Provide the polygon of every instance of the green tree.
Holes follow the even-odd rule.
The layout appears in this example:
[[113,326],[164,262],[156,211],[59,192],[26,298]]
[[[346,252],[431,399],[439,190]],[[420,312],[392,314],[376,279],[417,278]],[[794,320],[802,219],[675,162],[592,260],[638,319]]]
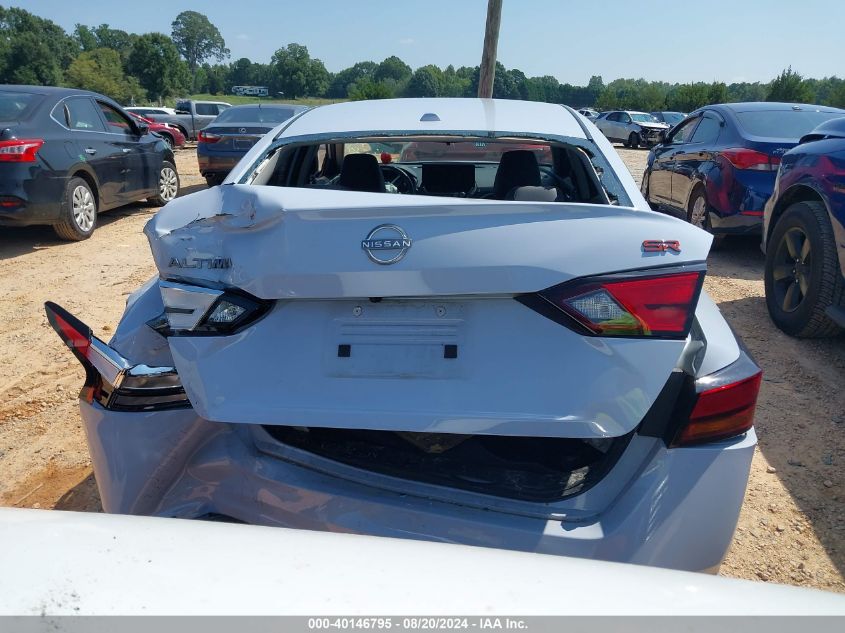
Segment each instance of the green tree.
[[441,91],[442,96],[447,97],[463,97],[470,86],[471,80],[469,76],[465,77],[450,64],[443,72],[442,78]]
[[307,47],[296,43],[291,43],[275,52],[271,60],[272,71],[273,75],[272,86],[273,90],[283,92],[284,96],[295,99],[301,96],[321,96],[327,91],[329,80],[329,74],[321,60],[310,58]]
[[350,67],[340,71],[332,77],[328,88],[326,94],[330,98],[346,98],[349,94],[350,86],[366,78],[372,78],[378,65],[374,62],[370,61],[359,62]]
[[41,18],[22,9],[0,7],[0,83],[24,83],[48,85],[57,85],[61,83],[63,71],[71,64],[78,50],[77,44],[65,32],[61,27],[49,20]]
[[221,61],[228,57],[230,52],[225,45],[225,41],[216,26],[211,23],[205,15],[194,11],[183,11],[176,18],[172,24],[172,40],[179,52],[187,62],[189,69],[193,74],[201,63],[212,58]]
[[781,74],[771,82],[768,93],[765,101],[776,102],[810,103],[814,101],[814,95],[808,85],[804,82],[803,77],[789,66],[787,69],[783,70]]
[[349,98],[355,101],[362,100],[391,98],[393,95],[392,89],[383,82],[375,82],[372,78],[366,77],[354,83],[349,88]]
[[390,56],[379,63],[373,74],[373,79],[377,82],[381,82],[391,80],[398,85],[402,85],[408,81],[412,74],[412,68],[399,58],[395,56]]
[[145,92],[135,77],[127,77],[124,73],[119,53],[113,49],[102,48],[81,53],[68,69],[66,73],[66,83],[70,86],[90,90],[104,94],[120,102],[125,103],[143,99]]
[[151,99],[156,100],[176,95],[187,87],[190,82],[190,78],[185,63],[180,59],[179,52],[169,37],[160,33],[148,33],[138,37],[129,56],[127,63],[128,71],[136,77]]
[[412,75],[407,84],[406,93],[408,97],[436,97],[441,96],[442,77],[443,73],[436,65],[427,65],[417,69]]

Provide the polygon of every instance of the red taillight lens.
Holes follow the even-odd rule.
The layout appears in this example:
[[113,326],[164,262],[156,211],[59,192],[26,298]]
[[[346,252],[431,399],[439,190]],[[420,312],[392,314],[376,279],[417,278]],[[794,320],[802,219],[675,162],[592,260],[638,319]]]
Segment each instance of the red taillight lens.
[[203,143],[207,143],[211,144],[220,141],[222,136],[211,133],[203,131],[198,132],[198,142]]
[[700,270],[661,274],[651,274],[625,275],[585,279],[560,285],[543,292],[541,296],[567,314],[593,334],[602,336],[684,338],[688,335],[705,272]]
[[780,163],[780,158],[757,151],[744,148],[734,148],[724,150],[720,153],[737,169],[749,170],[768,171],[776,171]]
[[752,427],[757,398],[762,380],[762,370],[753,375],[736,382],[700,392],[688,423],[678,434],[671,445],[677,447],[721,440],[745,433]]
[[0,162],[35,162],[37,151],[44,145],[44,140],[40,139],[14,139],[16,140],[0,141]]

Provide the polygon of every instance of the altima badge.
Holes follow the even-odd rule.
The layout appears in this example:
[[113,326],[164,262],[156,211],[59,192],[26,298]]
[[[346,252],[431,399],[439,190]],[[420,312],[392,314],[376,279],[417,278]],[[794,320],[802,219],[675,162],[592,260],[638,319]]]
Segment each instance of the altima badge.
[[412,245],[412,241],[403,229],[395,225],[389,224],[383,224],[374,228],[361,243],[361,247],[367,254],[370,260],[377,264],[386,265],[397,263],[403,258]]

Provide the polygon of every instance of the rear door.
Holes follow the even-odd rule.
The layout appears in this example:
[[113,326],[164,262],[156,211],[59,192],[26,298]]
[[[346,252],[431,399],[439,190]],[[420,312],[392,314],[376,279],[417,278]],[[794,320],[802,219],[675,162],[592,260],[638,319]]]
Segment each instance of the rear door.
[[107,125],[108,139],[121,163],[122,184],[120,195],[123,202],[131,202],[141,198],[153,189],[152,183],[156,181],[158,172],[153,170],[151,151],[152,137],[141,137],[133,121],[125,114],[105,101],[97,100],[97,104]]
[[723,126],[723,120],[717,113],[708,110],[703,113],[699,120],[688,141],[682,144],[674,156],[675,165],[672,171],[672,196],[674,205],[682,208],[686,207],[692,188],[701,178],[701,167],[712,160],[717,150],[716,146]]
[[95,101],[87,96],[66,98],[54,111],[54,116],[70,129],[73,137],[77,158],[89,164],[95,172],[98,181],[100,209],[111,207],[119,203],[123,186],[122,165],[122,155],[110,142],[110,137]]
[[[168,338],[173,358],[191,403],[206,419],[227,422],[435,432],[564,437],[616,437],[635,429],[665,384],[686,345],[684,340],[593,337],[546,315],[525,303],[540,291],[580,278],[611,272],[704,262],[710,239],[704,232],[663,214],[612,206],[493,202],[289,188],[233,185],[202,191],[152,219],[145,230],[162,277],[178,276],[180,287],[163,290],[165,304],[191,320],[192,306],[220,297],[216,288],[234,287],[272,303],[261,318],[232,335],[194,335],[190,331]],[[644,240],[677,239],[683,251],[643,252]],[[248,210],[215,217],[214,209]],[[213,252],[222,262],[196,263]]]

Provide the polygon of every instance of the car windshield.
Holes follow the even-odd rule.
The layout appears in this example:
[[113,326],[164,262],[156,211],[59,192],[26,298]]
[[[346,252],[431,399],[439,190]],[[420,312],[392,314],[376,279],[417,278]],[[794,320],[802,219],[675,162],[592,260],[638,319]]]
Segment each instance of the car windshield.
[[29,93],[4,91],[0,93],[0,121],[10,121],[25,119],[29,113],[42,98],[43,96]]
[[750,135],[762,137],[785,139],[798,139],[811,131],[818,125],[830,119],[844,116],[842,112],[828,112],[797,110],[772,110],[768,111],[755,111],[737,112],[736,115],[741,127]]
[[681,122],[684,118],[684,114],[677,112],[663,112],[662,114],[665,122],[670,125],[673,126]]
[[213,123],[217,124],[235,121],[237,122],[266,123],[278,124],[290,118],[295,112],[293,108],[249,106],[248,106],[246,107],[239,107],[229,108],[222,112]]
[[658,122],[656,118],[649,114],[643,113],[631,113],[630,115],[633,121],[637,122],[648,123],[653,123]]

